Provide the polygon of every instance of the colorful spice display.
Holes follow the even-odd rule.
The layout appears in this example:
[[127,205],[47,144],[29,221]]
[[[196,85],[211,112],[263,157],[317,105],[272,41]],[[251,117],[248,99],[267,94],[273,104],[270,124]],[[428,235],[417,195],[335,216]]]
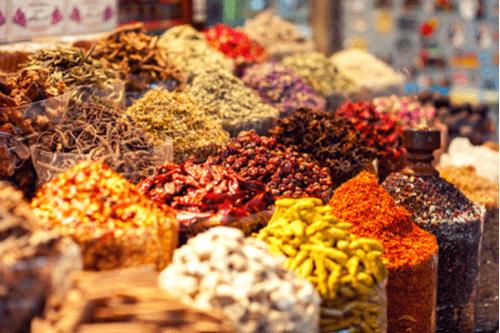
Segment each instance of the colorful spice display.
[[301,52],[311,51],[315,48],[312,39],[306,39],[298,30],[295,24],[282,18],[274,13],[274,9],[271,8],[259,13],[255,18],[246,20],[242,28],[245,33],[254,41],[263,46],[268,54],[274,58],[278,59],[286,55]]
[[161,205],[168,205],[176,210],[180,226],[181,238],[181,244],[186,239],[213,226],[223,225],[232,226],[242,230],[246,233],[251,232],[255,227],[267,221],[269,217],[261,212],[268,210],[275,200],[270,190],[262,182],[246,180],[235,172],[222,166],[214,165],[214,161],[210,158],[205,164],[195,164],[191,159],[179,165],[171,162],[157,167],[155,175],[139,182],[138,189],[153,201]]
[[336,115],[340,117],[345,117],[351,121],[355,130],[359,132],[368,146],[377,149],[378,167],[379,178],[383,179],[392,172],[401,171],[406,164],[406,152],[402,146],[402,135],[403,127],[399,125],[395,116],[385,113],[378,113],[372,103],[358,102],[357,103],[347,102],[337,110]]
[[298,109],[292,116],[277,121],[277,126],[269,132],[274,134],[278,142],[284,145],[309,156],[322,167],[327,167],[330,171],[334,190],[343,183],[357,175],[362,170],[370,170],[372,161],[375,157],[375,151],[367,147],[360,135],[354,131],[350,122],[341,118],[335,117],[333,113],[316,110]]
[[121,28],[112,33],[104,39],[98,41],[91,55],[108,67],[112,68],[120,73],[122,79],[127,82],[126,90],[133,92],[143,92],[149,88],[151,84],[160,81],[169,81],[166,83],[169,90],[181,90],[185,82],[185,77],[179,66],[169,55],[168,49],[158,46],[158,36],[153,37],[146,35],[142,25],[138,25],[130,28]]
[[297,152],[278,143],[275,137],[261,137],[253,130],[249,132],[240,132],[237,137],[231,140],[226,149],[220,151],[218,159],[213,161],[223,167],[232,169],[241,177],[249,180],[261,182],[267,185],[275,196],[288,198],[313,197],[321,198],[325,203],[329,200],[332,188],[332,180],[326,167],[322,169],[315,163],[303,157]]
[[56,176],[39,190],[29,206],[44,225],[72,237],[74,241],[82,247],[83,261],[85,270],[106,270],[148,263],[155,263],[158,269],[164,268],[170,261],[177,242],[177,222],[172,210],[167,207],[162,207],[152,202],[139,192],[134,185],[112,171],[105,164],[85,161]]
[[208,156],[215,156],[220,149],[223,148],[229,139],[229,135],[217,124],[207,117],[203,111],[199,110],[195,102],[189,97],[181,93],[172,93],[163,89],[154,89],[149,91],[140,99],[127,109],[127,114],[153,136],[156,144],[163,144],[168,136],[173,139],[174,147],[174,162],[181,163],[194,156],[198,162],[204,162]]
[[221,24],[217,24],[212,27],[203,31],[207,41],[211,46],[220,51],[226,56],[232,59],[236,66],[246,65],[261,62],[265,60],[267,56],[264,48],[260,45],[252,40],[243,32],[226,25]]
[[388,276],[388,272],[381,257],[384,249],[378,241],[354,237],[347,230],[353,225],[341,221],[330,214],[331,207],[323,205],[320,199],[309,198],[301,199],[280,199],[276,201],[276,210],[268,225],[259,232],[257,239],[266,241],[269,245],[272,253],[285,255],[287,259],[284,266],[313,283],[323,300],[320,327],[320,332],[334,332],[344,330],[351,332],[383,332],[386,324],[386,300],[384,279]]
[[[82,160],[91,160],[100,162],[107,165],[111,170],[118,173],[129,181],[136,184],[140,180],[153,174],[157,165],[165,162],[165,156],[161,149],[155,147],[152,137],[125,116],[118,110],[99,105],[84,104],[80,109],[82,113],[69,111],[61,125],[41,133],[34,147],[36,159],[34,163],[41,184],[49,181],[53,174],[62,172]],[[59,160],[56,156],[61,156],[60,165],[55,164],[54,160]]]
[[190,82],[196,73],[210,69],[223,70],[233,73],[234,69],[234,62],[228,58],[221,52],[215,49],[208,44],[203,34],[197,31],[189,25],[179,25],[168,29],[161,36],[158,41],[158,45],[167,48],[170,56],[178,62],[187,77],[187,82]]
[[227,322],[236,328],[238,332],[247,333],[259,332],[266,333],[294,332],[301,333],[310,333],[317,332],[319,317],[319,308],[320,298],[310,282],[297,276],[283,267],[285,257],[271,254],[266,243],[250,237],[246,238],[240,230],[224,227],[215,227],[189,240],[187,244],[175,251],[173,262],[160,274],[159,281],[161,287],[178,296],[187,303],[204,310],[221,309]]
[[273,107],[263,102],[260,97],[249,88],[245,86],[242,81],[227,71],[215,70],[211,70],[202,73],[196,76],[183,92],[195,100],[199,108],[212,118],[216,122],[221,124],[224,130],[228,131],[231,137],[235,137],[241,131],[255,129],[259,135],[267,134],[268,129],[273,126],[273,122],[279,115],[279,111]]
[[326,105],[326,100],[316,95],[314,91],[301,77],[296,74],[292,68],[288,68],[277,62],[268,62],[254,65],[245,70],[242,80],[247,86],[257,91],[262,99],[280,111],[285,115],[291,115],[295,111],[301,108],[323,110]]
[[498,324],[499,318],[498,294],[499,286],[499,222],[498,218],[499,198],[499,183],[477,175],[473,166],[461,167],[449,166],[437,168],[442,178],[459,188],[462,193],[470,200],[474,202],[485,206],[487,210],[484,220],[484,232],[481,244],[480,257],[480,268],[479,297],[476,325],[476,330],[484,332],[493,331]]
[[321,96],[327,96],[340,91],[348,91],[353,89],[351,82],[342,77],[338,70],[328,57],[321,53],[317,52],[304,52],[302,53],[297,53],[283,58],[282,64],[286,66],[294,69],[296,73],[309,83]]
[[437,246],[435,237],[412,223],[410,214],[405,208],[397,206],[395,201],[389,195],[378,183],[374,175],[362,171],[359,175],[340,186],[335,192],[330,202],[333,215],[353,225],[348,232],[360,237],[371,238],[379,241],[385,249],[384,256],[388,261],[389,278],[387,287],[388,305],[387,313],[388,319],[388,332],[401,332],[410,331],[414,333],[435,332],[437,272]]
[[[231,333],[236,332],[223,323],[222,315],[214,311],[202,311],[183,303],[157,286],[158,274],[151,265],[144,265],[137,267],[125,268],[104,272],[84,272],[77,275],[74,279],[74,286],[61,297],[50,297],[44,318],[37,318],[32,322],[31,333],[44,333],[48,332],[71,333],[75,331],[108,332],[159,332],[164,331],[198,333]],[[122,313],[127,308],[127,314]]]
[[479,272],[479,254],[482,235],[484,212],[478,205],[471,202],[454,186],[438,176],[415,177],[397,173],[392,173],[381,186],[395,199],[397,205],[404,207],[412,214],[412,220],[420,227],[433,233],[437,238],[439,250],[436,328],[439,332],[474,332],[477,303]]
[[0,321],[2,329],[7,332],[28,332],[31,319],[42,311],[47,297],[52,293],[62,293],[69,287],[69,273],[74,270],[81,270],[83,265],[79,249],[68,237],[64,237],[55,232],[42,231],[27,202],[23,201],[23,193],[0,181],[0,287],[2,291]]

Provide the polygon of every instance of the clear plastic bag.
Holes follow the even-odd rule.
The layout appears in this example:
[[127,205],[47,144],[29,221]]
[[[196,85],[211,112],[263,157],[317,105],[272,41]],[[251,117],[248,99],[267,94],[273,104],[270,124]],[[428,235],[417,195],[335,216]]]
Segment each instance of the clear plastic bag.
[[383,333],[387,332],[387,295],[386,291],[387,277],[381,282],[373,288],[373,293],[368,296],[358,296],[354,298],[346,299],[324,300],[321,311],[320,328],[320,333],[362,333],[366,332]]
[[[54,175],[61,173],[82,161],[89,160],[97,160],[88,154],[61,153],[56,153],[44,150],[37,145],[31,146],[31,154],[33,162],[37,175],[37,187],[40,187],[47,182],[51,180]],[[145,155],[152,156],[157,162],[149,166],[144,178],[153,175],[157,166],[169,162],[173,162],[173,143],[171,138],[167,138],[164,145],[154,147],[152,151],[145,150],[131,151],[115,159],[115,165],[108,165],[110,168],[119,173],[123,173],[126,178],[135,183],[139,181],[136,176],[127,177],[132,171],[117,167],[122,165],[121,161],[125,159],[130,159],[130,165],[136,167],[140,166],[139,162],[131,163],[135,160],[138,161]],[[98,158],[96,159],[104,163],[110,158],[113,158],[113,155],[108,158]]]
[[[83,265],[80,248],[67,237],[54,236],[52,232],[37,231],[30,237],[26,235],[27,239],[23,246],[11,251],[7,250],[8,254],[3,256],[0,261],[0,282],[3,292],[0,298],[0,327],[3,332],[14,333],[28,331],[31,319],[36,315],[41,314],[46,298],[51,294],[62,296],[71,284],[69,277],[71,271],[82,271]],[[34,256],[17,256],[18,251],[33,246],[33,242],[43,250],[35,250]]]
[[79,114],[79,107],[86,104],[102,104],[110,108],[124,109],[126,100],[125,95],[125,82],[120,80],[114,80],[112,81],[104,82],[98,85],[88,85],[75,87],[71,92],[71,97],[69,101],[69,107],[72,119]]

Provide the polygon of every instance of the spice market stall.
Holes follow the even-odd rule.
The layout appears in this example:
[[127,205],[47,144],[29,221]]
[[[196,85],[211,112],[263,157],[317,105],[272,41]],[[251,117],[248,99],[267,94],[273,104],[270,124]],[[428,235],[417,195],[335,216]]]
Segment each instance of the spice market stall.
[[[18,69],[0,75],[0,332],[91,332],[380,333],[469,333],[498,331],[498,167],[498,146],[473,146],[475,134],[482,126],[484,109],[465,114],[439,96],[405,96],[400,93],[401,76],[370,54],[349,50],[329,56],[316,51],[311,40],[302,40],[295,29],[268,10],[240,28],[218,25],[200,32],[185,24],[153,37],[139,24],[70,45],[54,45],[33,52]],[[448,142],[449,129],[455,135],[468,134]],[[276,25],[282,30],[265,33]]]

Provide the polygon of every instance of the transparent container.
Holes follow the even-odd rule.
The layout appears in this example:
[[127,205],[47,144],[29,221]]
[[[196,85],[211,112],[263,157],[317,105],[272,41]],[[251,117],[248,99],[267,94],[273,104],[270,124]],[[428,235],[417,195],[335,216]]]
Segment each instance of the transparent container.
[[381,333],[387,332],[387,291],[386,293],[387,278],[386,278],[373,288],[373,293],[368,296],[358,296],[357,298],[349,299],[324,300],[321,311],[320,328],[320,333],[362,333],[366,332]]
[[[47,182],[51,180],[54,175],[61,173],[72,167],[82,161],[94,159],[88,154],[83,154],[67,153],[61,152],[57,153],[41,149],[38,145],[33,145],[30,152],[37,175],[37,186],[38,188]],[[119,161],[127,158],[139,161],[145,154],[153,157],[158,162],[148,168],[147,176],[152,176],[156,170],[156,166],[173,161],[173,142],[171,138],[167,138],[164,145],[156,146],[151,150],[140,150],[127,152],[126,154],[115,158]],[[136,184],[141,179],[128,179]],[[122,170],[113,170],[119,173]],[[136,166],[139,164],[133,164]]]
[[74,87],[71,92],[71,97],[69,101],[70,116],[74,120],[74,115],[79,115],[79,107],[85,104],[102,104],[111,108],[125,109],[125,82],[120,80],[113,80],[111,81],[103,82],[102,84],[88,85]]

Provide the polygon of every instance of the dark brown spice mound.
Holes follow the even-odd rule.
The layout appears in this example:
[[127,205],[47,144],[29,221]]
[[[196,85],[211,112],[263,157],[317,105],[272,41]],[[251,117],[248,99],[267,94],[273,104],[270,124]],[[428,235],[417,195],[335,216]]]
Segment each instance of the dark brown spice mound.
[[260,136],[253,130],[247,132],[243,131],[238,134],[237,138],[233,138],[226,149],[220,151],[217,163],[233,170],[246,179],[259,181],[267,185],[275,196],[289,198],[316,197],[321,199],[326,203],[330,198],[332,187],[332,180],[329,174],[328,168],[320,168],[320,166],[292,148],[279,144],[274,136],[270,137]]
[[277,121],[277,126],[270,132],[275,135],[278,142],[297,151],[308,155],[322,167],[327,167],[330,171],[334,190],[348,180],[355,177],[360,171],[371,168],[371,162],[375,157],[375,151],[367,146],[361,137],[353,128],[349,121],[341,118],[335,117],[333,113],[317,110],[299,109],[291,116]]
[[139,24],[130,28],[123,29],[118,29],[106,38],[97,42],[94,50],[92,56],[111,68],[120,72],[123,80],[127,82],[126,90],[130,92],[143,92],[148,89],[152,83],[163,81],[168,81],[167,86],[170,90],[174,90],[181,91],[185,82],[185,77],[181,70],[181,67],[170,57],[166,48],[157,45],[158,36],[153,37],[146,35],[143,26]]

